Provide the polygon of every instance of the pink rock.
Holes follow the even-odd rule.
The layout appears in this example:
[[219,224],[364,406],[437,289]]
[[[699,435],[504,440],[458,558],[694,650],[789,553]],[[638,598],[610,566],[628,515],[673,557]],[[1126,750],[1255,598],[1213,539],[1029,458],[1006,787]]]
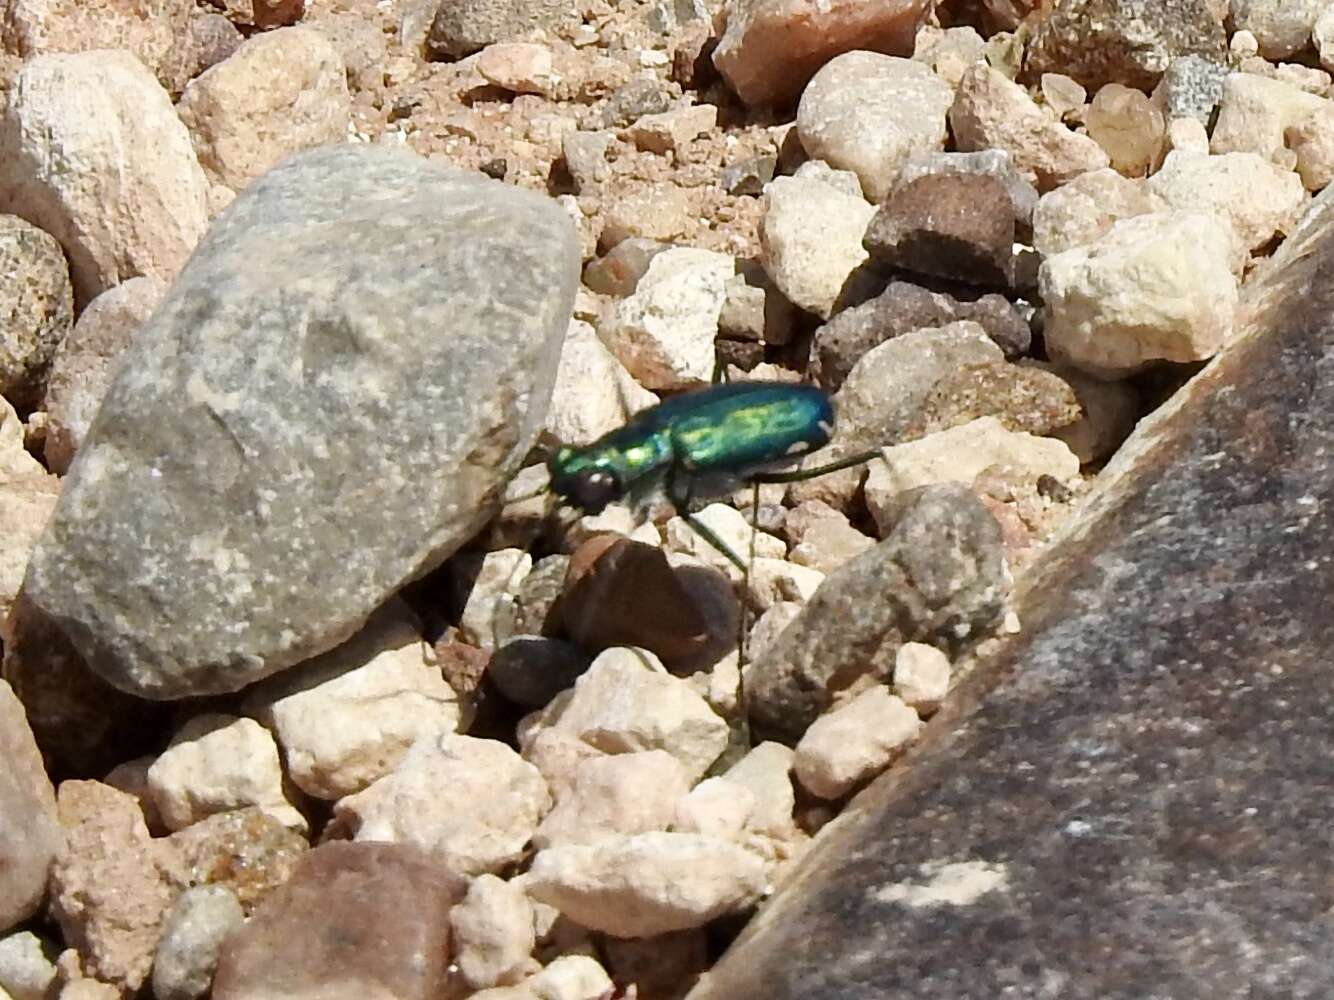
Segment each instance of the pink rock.
[[912,55],[916,30],[932,5],[925,0],[731,0],[728,6],[728,26],[713,56],[714,63],[734,91],[749,105],[778,105],[794,100],[819,68],[838,54],[860,49],[902,56]]
[[435,1000],[456,995],[447,977],[451,957],[448,912],[464,893],[463,880],[437,865],[426,852],[404,844],[330,842],[304,856],[289,883],[275,891],[224,947],[212,993],[214,1000],[263,1000],[317,995],[324,1000],[363,1000],[367,997],[393,997],[397,1000]]
[[0,680],[0,759],[5,763],[0,769],[0,933],[36,912],[45,891],[48,871],[63,839],[56,817],[55,797],[22,706],[7,683]]
[[65,781],[59,788],[57,801],[61,825],[65,828],[66,844],[51,873],[51,910],[61,929],[65,942],[78,951],[85,974],[133,994],[148,977],[163,918],[176,894],[166,875],[170,859],[169,848],[152,840],[135,797],[95,781]]

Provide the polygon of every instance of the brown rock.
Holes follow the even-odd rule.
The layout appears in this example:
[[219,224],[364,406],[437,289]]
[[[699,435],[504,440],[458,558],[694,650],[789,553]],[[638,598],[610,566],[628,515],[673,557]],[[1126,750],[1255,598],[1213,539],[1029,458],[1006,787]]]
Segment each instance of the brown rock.
[[1009,358],[1028,351],[1031,335],[1029,325],[1011,303],[999,294],[987,294],[972,302],[961,301],[949,295],[906,282],[894,281],[875,299],[839,313],[816,332],[811,349],[811,368],[819,384],[827,390],[837,391],[861,356],[877,345],[911,330],[942,326],[961,320],[970,320],[979,324]]
[[426,852],[403,844],[333,842],[311,851],[302,859],[289,882],[270,897],[224,946],[212,994],[214,1000],[285,1000],[297,996],[318,996],[325,1000],[363,1000],[371,996],[393,997],[397,1000],[438,1000],[459,995],[450,982],[449,910],[464,895],[464,880],[439,867]]
[[911,55],[916,30],[932,5],[922,0],[729,0],[727,28],[714,53],[713,62],[733,90],[749,105],[780,105],[794,100],[815,72],[837,54],[860,49],[902,56]]
[[172,847],[173,866],[169,874],[177,889],[201,885],[218,885],[231,890],[248,913],[271,892],[288,881],[299,860],[310,848],[304,838],[257,806],[213,815],[171,835],[167,840]]
[[1074,79],[1092,91],[1110,82],[1146,90],[1153,89],[1173,58],[1194,53],[1223,59],[1227,40],[1221,21],[1213,14],[1209,0],[1064,0],[1047,6],[1034,25],[1024,67],[1025,76],[1035,81],[1045,72],[1061,73]]
[[920,437],[986,416],[996,416],[1008,430],[1044,435],[1073,423],[1081,417],[1082,409],[1073,389],[1056,374],[1033,367],[1024,367],[1006,362],[964,366],[938,380],[904,440]]
[[150,970],[163,919],[176,894],[166,874],[171,862],[169,847],[152,840],[136,798],[96,781],[65,781],[59,787],[57,801],[60,821],[67,839],[51,873],[51,910],[67,943],[78,950],[86,974],[133,994],[144,982]]
[[223,12],[227,19],[240,26],[267,29],[280,27],[293,24],[300,20],[305,11],[305,0],[208,0],[212,5]]
[[703,567],[672,568],[659,548],[612,534],[592,537],[573,554],[567,572],[565,593],[553,614],[573,640],[592,652],[615,646],[636,646],[656,653],[673,672],[687,673],[714,662],[735,644],[738,606],[723,575]]
[[0,759],[5,763],[0,769],[0,934],[36,912],[45,893],[48,871],[64,839],[57,820],[55,795],[21,706],[8,684],[0,680]]
[[890,266],[974,285],[1005,288],[1010,284],[1016,219],[1006,185],[988,175],[955,173],[928,175],[916,178],[894,191],[882,204],[867,229],[863,244],[874,259]]

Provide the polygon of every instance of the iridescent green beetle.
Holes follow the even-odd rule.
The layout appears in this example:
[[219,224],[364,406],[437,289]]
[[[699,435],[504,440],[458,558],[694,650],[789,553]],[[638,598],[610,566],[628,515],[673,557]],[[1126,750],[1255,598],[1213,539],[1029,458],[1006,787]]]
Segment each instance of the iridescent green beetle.
[[722,384],[680,395],[636,414],[623,426],[584,446],[559,448],[549,459],[550,488],[570,505],[592,515],[600,512],[608,503],[661,486],[671,502],[696,531],[745,573],[746,563],[690,512],[692,500],[724,494],[743,484],[794,482],[865,463],[879,452],[861,453],[817,468],[788,471],[772,471],[828,444],[834,428],[834,411],[827,393],[815,386],[763,381]]

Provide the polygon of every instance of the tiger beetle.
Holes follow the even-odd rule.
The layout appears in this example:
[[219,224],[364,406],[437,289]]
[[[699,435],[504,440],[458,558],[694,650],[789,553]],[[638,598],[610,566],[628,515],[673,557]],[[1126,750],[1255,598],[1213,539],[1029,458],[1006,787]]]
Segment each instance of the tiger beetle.
[[625,425],[582,447],[559,447],[547,460],[551,489],[567,503],[587,514],[599,514],[609,503],[627,497],[637,497],[661,485],[671,503],[694,530],[745,574],[749,571],[745,562],[691,511],[693,500],[726,494],[740,485],[797,482],[865,463],[880,452],[863,452],[817,468],[775,471],[775,466],[792,462],[828,443],[833,431],[834,415],[830,399],[822,389],[809,385],[758,381],[725,383],[679,395],[634,415]]

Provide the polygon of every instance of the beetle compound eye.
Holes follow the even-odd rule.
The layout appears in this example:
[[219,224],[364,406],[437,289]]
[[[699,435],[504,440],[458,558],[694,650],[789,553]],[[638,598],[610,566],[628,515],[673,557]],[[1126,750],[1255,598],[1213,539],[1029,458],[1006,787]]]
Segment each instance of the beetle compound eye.
[[613,500],[619,496],[621,491],[616,478],[612,473],[598,469],[589,469],[580,473],[574,489],[573,499],[578,506],[589,514],[598,514]]

